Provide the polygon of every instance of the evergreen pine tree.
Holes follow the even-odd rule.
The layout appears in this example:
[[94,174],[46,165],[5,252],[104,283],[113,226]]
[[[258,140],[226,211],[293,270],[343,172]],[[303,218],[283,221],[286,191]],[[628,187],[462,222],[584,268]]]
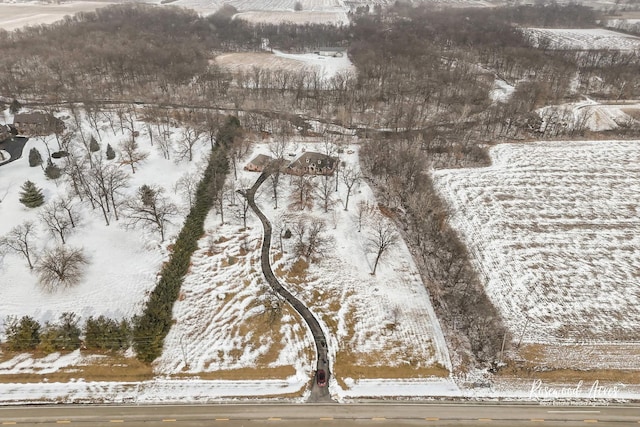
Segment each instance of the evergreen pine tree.
[[40,166],[43,162],[41,155],[35,146],[33,149],[32,147],[29,153],[29,159],[28,157],[30,167]]
[[5,328],[6,343],[10,351],[22,351],[35,349],[40,342],[40,324],[34,319],[28,316],[24,316],[19,321],[15,318],[11,321],[4,323],[7,325]]
[[100,147],[97,141],[93,135],[92,135],[90,140],[89,149],[92,152],[96,152],[100,150]]
[[26,181],[21,188],[22,190],[20,193],[20,202],[27,207],[34,208],[40,206],[44,203],[44,197],[41,190],[31,181]]
[[111,160],[115,158],[115,153],[113,149],[110,144],[108,144],[106,150],[106,156],[107,160]]
[[47,166],[44,171],[47,178],[53,180],[60,178],[61,174],[61,169],[50,160],[49,159]]
[[18,101],[15,99],[13,99],[13,100],[9,107],[11,114],[15,114],[19,112],[22,108],[22,104]]

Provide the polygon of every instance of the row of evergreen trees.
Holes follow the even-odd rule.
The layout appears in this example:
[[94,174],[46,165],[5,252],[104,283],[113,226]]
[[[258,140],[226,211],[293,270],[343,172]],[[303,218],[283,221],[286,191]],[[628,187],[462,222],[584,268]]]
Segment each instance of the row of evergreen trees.
[[190,264],[191,256],[198,246],[198,241],[204,233],[204,224],[206,217],[214,203],[214,195],[224,183],[225,178],[229,171],[227,149],[234,137],[240,134],[241,127],[237,117],[229,116],[219,131],[216,139],[217,143],[210,155],[208,165],[197,188],[195,201],[176,240],[170,260],[162,268],[160,280],[152,292],[142,315],[134,319],[133,338],[133,343],[138,359],[149,364],[161,354],[164,340],[172,325],[172,312],[173,306],[179,295],[179,291]]
[[24,316],[19,319],[10,317],[5,320],[5,330],[6,340],[4,344],[5,349],[9,351],[32,351],[37,350],[47,353],[62,351],[72,351],[82,347],[89,350],[113,351],[122,350],[130,347],[132,334],[130,325],[127,320],[118,321],[101,316],[95,318],[90,316],[86,321],[82,330],[79,325],[79,318],[73,313],[66,312],[61,315],[58,321],[54,323],[48,322],[43,325],[30,316]]

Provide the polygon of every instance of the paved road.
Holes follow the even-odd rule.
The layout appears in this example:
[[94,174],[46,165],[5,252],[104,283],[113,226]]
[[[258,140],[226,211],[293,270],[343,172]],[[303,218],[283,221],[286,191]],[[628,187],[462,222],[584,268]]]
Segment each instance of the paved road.
[[584,426],[591,425],[624,427],[637,425],[640,420],[640,406],[608,407],[551,407],[536,405],[496,405],[451,403],[447,404],[430,404],[418,403],[346,404],[342,405],[330,404],[315,405],[271,404],[259,404],[173,405],[151,406],[74,406],[10,407],[0,408],[0,425],[33,426],[68,424],[85,426],[123,424],[129,426],[198,427],[222,425],[230,427],[275,426],[331,427],[354,426],[564,426]]
[[12,159],[7,162],[1,164],[4,165],[10,163],[17,160],[22,157],[23,150],[29,138],[23,137],[15,137],[0,143],[0,149],[7,151],[10,155]]
[[267,281],[275,291],[279,294],[301,315],[309,327],[313,335],[316,347],[317,355],[317,362],[316,371],[321,369],[325,371],[326,375],[327,386],[319,387],[314,378],[312,385],[312,389],[308,401],[311,402],[330,402],[331,399],[328,388],[328,382],[330,377],[328,352],[326,342],[326,338],[318,321],[307,307],[287,290],[282,285],[273,273],[270,261],[270,250],[272,234],[272,227],[269,221],[255,203],[255,192],[268,177],[270,174],[268,168],[260,176],[251,188],[239,193],[247,198],[249,204],[252,209],[259,218],[263,226],[263,240],[261,256],[261,262],[263,273]]

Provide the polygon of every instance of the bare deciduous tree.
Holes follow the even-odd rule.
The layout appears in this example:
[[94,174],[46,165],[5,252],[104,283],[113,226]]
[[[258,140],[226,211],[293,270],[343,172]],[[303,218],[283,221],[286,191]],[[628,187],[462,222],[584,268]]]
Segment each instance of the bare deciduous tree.
[[198,184],[198,180],[199,174],[196,172],[187,172],[182,175],[174,185],[174,192],[179,193],[184,200],[188,202],[189,208],[191,209],[193,205]]
[[47,291],[53,291],[60,287],[69,287],[78,284],[81,280],[84,266],[88,264],[88,259],[83,253],[81,249],[73,248],[69,248],[65,246],[60,246],[52,250],[46,251],[35,268],[39,276],[39,282]]
[[137,143],[133,137],[124,141],[121,145],[122,154],[122,158],[121,163],[130,165],[133,173],[135,174],[135,165],[140,163],[148,157],[148,153],[140,151]]
[[173,148],[171,139],[168,131],[163,131],[158,134],[156,140],[158,149],[162,154],[165,159],[170,160],[171,154]]
[[291,179],[292,187],[292,191],[291,198],[294,206],[299,208],[301,211],[307,208],[311,209],[313,205],[313,200],[312,196],[315,189],[315,183],[312,176],[305,174],[298,175],[292,175]]
[[281,174],[281,168],[287,148],[287,143],[284,137],[269,144],[269,149],[272,156],[274,160],[275,164],[272,168],[270,176],[272,191],[273,189],[274,204],[275,202],[274,208],[277,209],[278,207],[278,191]]
[[373,223],[369,232],[368,240],[368,244],[371,249],[376,255],[371,275],[375,275],[378,263],[387,250],[397,244],[399,238],[393,223],[379,214],[378,214]]
[[186,159],[189,161],[193,161],[193,149],[195,145],[199,142],[202,131],[195,127],[187,126],[183,128],[181,137],[177,144],[176,154],[180,160]]
[[309,260],[311,260],[326,247],[329,241],[328,237],[325,236],[326,224],[324,220],[317,218],[308,219],[305,217],[300,217],[291,223],[291,228],[296,240],[294,247],[295,254],[300,257],[304,257]]
[[317,187],[317,191],[319,195],[323,205],[324,213],[328,212],[329,208],[332,208],[334,204],[333,189],[333,183],[330,175],[324,175],[318,177],[319,183]]
[[[236,217],[237,218],[242,221],[244,230],[247,227],[246,223],[249,209],[249,205],[247,197],[241,196],[243,197],[236,197],[235,209]],[[236,183],[235,192],[241,194],[251,185],[244,180],[241,180]]]
[[348,210],[348,204],[349,200],[353,187],[359,185],[361,178],[360,171],[356,167],[352,166],[347,167],[342,169],[342,179],[347,189],[345,204],[345,211]]
[[371,207],[366,200],[360,200],[356,206],[356,216],[358,224],[358,232],[361,232],[363,223],[365,222],[368,216],[371,212]]
[[178,207],[170,201],[170,199],[163,195],[163,189],[158,187],[153,187],[146,185],[142,185],[138,190],[136,197],[130,200],[126,203],[126,217],[131,225],[151,225],[155,226],[161,236],[161,242],[165,239],[166,226],[170,223],[170,218],[178,214]]
[[73,208],[71,203],[64,199],[58,199],[46,204],[40,214],[41,219],[51,234],[55,237],[59,237],[62,244],[66,243],[65,238],[77,222],[77,214]]
[[0,239],[0,250],[3,252],[13,252],[24,256],[30,269],[35,268],[32,261],[33,251],[33,241],[35,238],[35,228],[34,223],[30,221],[27,221],[22,224],[14,227],[9,231],[9,233]]

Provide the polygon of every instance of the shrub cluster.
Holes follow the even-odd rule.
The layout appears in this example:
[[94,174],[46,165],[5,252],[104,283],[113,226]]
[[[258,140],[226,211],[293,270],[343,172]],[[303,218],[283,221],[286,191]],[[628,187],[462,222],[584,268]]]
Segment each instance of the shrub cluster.
[[5,348],[10,351],[32,351],[37,350],[47,354],[59,351],[72,351],[82,347],[87,349],[112,351],[125,349],[129,347],[131,342],[131,329],[126,319],[119,322],[101,316],[96,319],[89,317],[85,323],[83,331],[79,325],[79,318],[74,313],[64,312],[56,323],[46,322],[44,328],[37,320],[27,315],[19,319],[15,317],[8,317],[5,321],[5,333],[6,337]]

